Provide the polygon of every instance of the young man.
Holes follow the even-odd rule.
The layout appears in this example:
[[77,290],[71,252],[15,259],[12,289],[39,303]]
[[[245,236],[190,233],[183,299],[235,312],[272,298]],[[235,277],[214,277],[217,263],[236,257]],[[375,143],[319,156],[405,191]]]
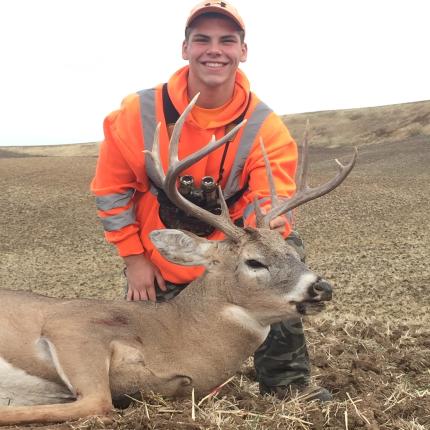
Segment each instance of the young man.
[[[153,230],[168,227],[171,221],[188,224],[185,229],[197,227],[182,214],[175,212],[151,174],[151,164],[141,151],[151,148],[156,125],[161,122],[160,137],[161,158],[166,169],[168,143],[172,125],[195,95],[200,93],[197,103],[184,124],[179,145],[179,160],[207,144],[214,134],[218,139],[246,117],[247,123],[226,147],[220,148],[182,173],[193,177],[195,184],[200,184],[203,177],[209,176],[219,183],[228,202],[231,216],[234,221],[250,225],[254,223],[253,202],[256,195],[262,208],[270,208],[269,190],[259,140],[263,139],[273,172],[277,191],[280,196],[291,196],[295,190],[294,179],[297,161],[297,147],[282,121],[250,91],[248,79],[237,67],[247,59],[247,46],[244,40],[245,27],[242,19],[234,7],[222,1],[207,0],[194,8],[188,17],[181,57],[190,64],[176,72],[166,84],[128,96],[123,102],[121,108],[107,116],[104,125],[105,139],[102,144],[95,177],[92,186],[107,240],[116,246],[125,263],[128,287],[127,300],[166,300],[175,296],[189,283],[203,273],[203,268],[178,266],[167,261],[155,249],[147,234]],[[266,341],[255,354],[256,369],[262,393],[273,392],[283,397],[292,386],[301,389],[307,386],[309,379],[309,363],[302,325],[300,320],[284,322],[273,327]],[[278,229],[287,239],[292,227],[283,216],[272,220],[271,228]],[[216,231],[198,233],[214,240],[222,239],[222,233]],[[316,396],[324,400],[328,392],[320,388]],[[294,237],[288,239],[294,246]]]

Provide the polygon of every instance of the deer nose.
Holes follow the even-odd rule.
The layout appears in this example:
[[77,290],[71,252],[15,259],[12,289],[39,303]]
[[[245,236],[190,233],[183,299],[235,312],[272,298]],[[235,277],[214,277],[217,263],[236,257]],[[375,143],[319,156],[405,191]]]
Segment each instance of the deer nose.
[[319,301],[327,301],[331,300],[332,296],[332,286],[328,282],[323,279],[319,279],[311,285],[310,286],[308,290],[308,292],[312,300]]

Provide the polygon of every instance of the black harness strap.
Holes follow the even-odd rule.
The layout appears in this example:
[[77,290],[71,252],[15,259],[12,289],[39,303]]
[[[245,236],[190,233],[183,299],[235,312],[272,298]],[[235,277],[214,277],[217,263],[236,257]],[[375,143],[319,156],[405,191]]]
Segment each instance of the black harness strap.
[[162,89],[163,109],[165,120],[167,125],[174,125],[177,121],[178,120],[180,115],[179,113],[174,106],[169,96],[167,87],[167,83],[164,83]]

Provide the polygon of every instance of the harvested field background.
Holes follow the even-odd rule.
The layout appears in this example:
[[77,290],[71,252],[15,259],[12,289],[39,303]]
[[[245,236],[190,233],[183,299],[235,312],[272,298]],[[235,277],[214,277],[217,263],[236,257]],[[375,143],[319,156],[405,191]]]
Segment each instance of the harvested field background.
[[[347,159],[351,153],[350,145],[359,145],[359,161],[353,172],[343,185],[331,194],[306,205],[298,210],[298,227],[306,243],[309,266],[335,284],[335,296],[325,312],[305,321],[315,382],[333,390],[335,400],[323,405],[296,400],[282,402],[271,397],[260,397],[250,361],[243,366],[243,371],[224,387],[218,396],[207,400],[196,411],[196,421],[191,420],[191,400],[175,402],[148,395],[143,402],[118,414],[115,423],[106,428],[131,429],[217,429],[430,429],[430,269],[430,101],[397,106],[308,115],[314,125],[311,174],[312,184],[319,183],[335,173],[333,158]],[[79,297],[121,299],[122,265],[113,248],[105,243],[88,188],[96,163],[96,144],[44,148],[0,148],[0,176],[2,199],[2,213],[0,217],[0,287],[28,290],[59,297]],[[51,428],[104,428],[96,419]],[[293,134],[300,140],[305,116],[290,117]]]

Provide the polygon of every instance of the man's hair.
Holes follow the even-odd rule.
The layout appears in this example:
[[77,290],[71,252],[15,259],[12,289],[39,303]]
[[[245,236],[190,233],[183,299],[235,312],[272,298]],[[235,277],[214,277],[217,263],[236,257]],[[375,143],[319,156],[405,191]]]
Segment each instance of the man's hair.
[[239,35],[241,44],[242,43],[244,43],[245,37],[245,32],[239,28],[235,22],[233,20],[226,16],[222,14],[214,12],[209,12],[204,14],[203,14],[198,17],[190,23],[190,24],[185,30],[185,40],[188,41],[192,28],[193,30],[193,25],[194,21],[201,17],[215,18],[219,18],[230,21],[231,22],[237,27],[237,32]]

